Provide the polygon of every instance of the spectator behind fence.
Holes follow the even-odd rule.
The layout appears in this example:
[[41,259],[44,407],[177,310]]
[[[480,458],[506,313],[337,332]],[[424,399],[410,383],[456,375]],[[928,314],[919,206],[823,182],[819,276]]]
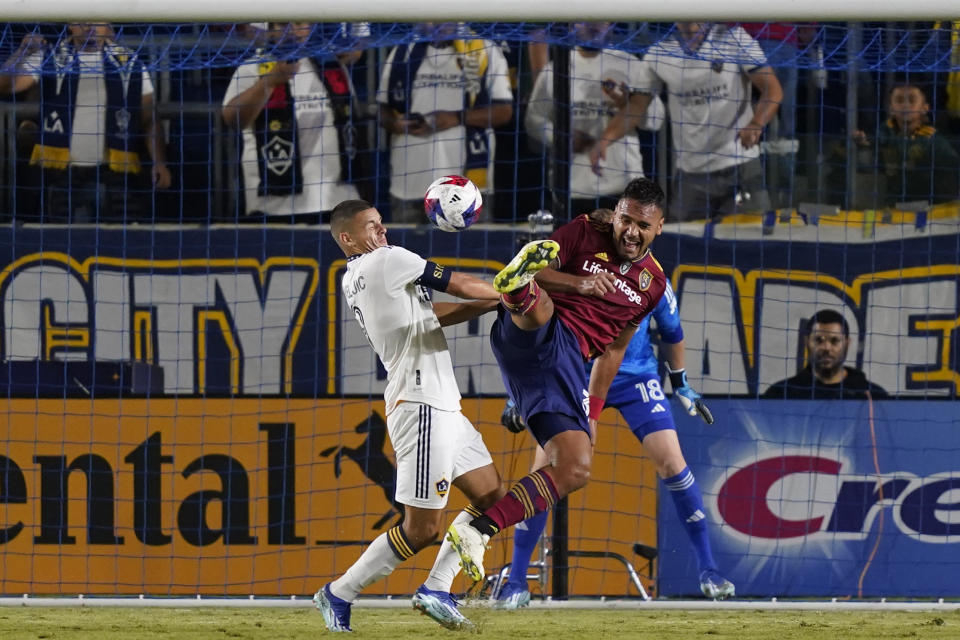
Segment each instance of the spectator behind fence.
[[[573,157],[570,169],[571,217],[598,207],[614,208],[628,182],[644,175],[640,141],[635,128],[605,147],[604,159],[599,160],[596,172],[592,170],[589,153],[601,137],[608,123],[627,102],[631,88],[641,85],[640,60],[631,54],[606,48],[607,36],[612,25],[608,22],[581,22],[574,25],[578,46],[570,51],[570,90],[569,107],[572,111],[571,128]],[[537,77],[527,110],[525,121],[528,135],[548,148],[553,142],[554,129],[553,64],[548,62]],[[656,130],[661,128],[665,116],[663,103],[655,96],[638,125],[646,129]]]
[[[705,219],[728,213],[765,211],[771,207],[759,158],[759,144],[765,126],[775,116],[782,97],[781,87],[758,44],[741,28],[717,24],[679,22],[674,34],[651,46],[643,58],[641,73],[644,81],[622,111],[608,125],[603,136],[591,152],[591,161],[597,169],[610,145],[635,127],[656,95],[667,90],[676,165],[669,208],[671,221]],[[751,85],[759,90],[760,95],[755,111],[752,105]]]
[[361,148],[366,136],[357,134],[358,107],[348,66],[360,55],[357,50],[329,58],[312,57],[305,49],[313,28],[311,23],[270,23],[268,35],[271,46],[240,66],[233,75],[224,97],[222,114],[226,125],[242,132],[242,167],[246,221],[302,222],[317,223],[340,201],[360,198],[358,185],[363,186],[367,197],[371,196],[366,187],[370,173],[361,161],[365,157]]
[[820,310],[811,317],[807,324],[806,346],[809,363],[794,376],[771,385],[763,395],[764,398],[796,399],[834,399],[867,398],[877,399],[889,397],[884,389],[869,381],[861,370],[843,365],[850,343],[848,323],[841,313],[831,310]]
[[769,179],[768,190],[777,208],[793,205],[795,188],[796,154],[800,144],[797,138],[797,99],[799,71],[803,57],[803,64],[810,65],[814,83],[820,88],[826,88],[826,72],[823,68],[823,54],[822,45],[815,41],[817,35],[814,25],[776,22],[740,23],[748,34],[756,40],[780,83],[783,95],[776,117],[771,120],[766,147],[766,160]]
[[507,63],[500,48],[487,40],[458,38],[457,25],[425,23],[422,29],[423,37],[409,44],[395,46],[390,52],[382,69],[378,94],[381,124],[390,135],[391,195],[392,222],[424,222],[423,193],[431,181],[445,174],[461,174],[471,179],[485,195],[485,204],[492,204],[492,128],[509,122],[513,109]]
[[67,25],[64,36],[53,45],[37,34],[28,34],[5,64],[0,79],[0,93],[19,94],[36,85],[40,87],[40,122],[29,163],[41,171],[37,183],[41,189],[38,219],[47,222],[95,222],[149,219],[148,185],[142,177],[141,151],[144,140],[152,160],[151,173],[154,186],[161,189],[169,187],[171,179],[165,160],[162,128],[158,126],[154,106],[154,89],[149,75],[135,53],[115,43],[111,26],[104,23],[72,23]]
[[[894,206],[898,203],[925,201],[935,204],[955,200],[960,196],[958,173],[960,169],[960,155],[929,121],[930,106],[924,91],[918,84],[905,81],[893,84],[888,93],[888,119],[878,127],[875,139],[860,129],[852,134],[857,150],[857,171],[877,171],[880,178],[879,184],[883,205]],[[834,192],[844,192],[846,182],[846,145],[835,145],[829,157],[833,168],[829,175],[829,188]]]
[[526,219],[529,214],[545,207],[543,202],[546,172],[541,154],[532,149],[526,130],[523,124],[528,100],[535,78],[531,56],[531,47],[521,42],[499,39],[498,44],[507,62],[510,85],[514,93],[511,118],[495,129],[495,163],[494,182],[496,186],[493,213],[497,222],[514,222]]

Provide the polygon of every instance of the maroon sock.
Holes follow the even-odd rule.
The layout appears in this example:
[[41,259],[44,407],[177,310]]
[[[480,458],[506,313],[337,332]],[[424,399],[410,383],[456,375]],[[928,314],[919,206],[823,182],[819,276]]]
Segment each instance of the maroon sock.
[[559,500],[559,495],[551,476],[542,469],[531,473],[520,480],[496,503],[487,510],[484,515],[471,522],[471,526],[487,535],[492,535],[505,528],[522,521],[548,509]]
[[527,314],[538,302],[540,295],[540,287],[535,281],[531,281],[529,285],[507,293],[501,294],[501,301],[506,308],[512,313]]

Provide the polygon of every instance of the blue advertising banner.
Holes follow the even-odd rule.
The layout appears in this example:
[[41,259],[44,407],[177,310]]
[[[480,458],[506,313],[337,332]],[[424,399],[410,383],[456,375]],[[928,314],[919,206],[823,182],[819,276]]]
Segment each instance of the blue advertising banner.
[[[380,395],[386,378],[337,291],[345,260],[325,227],[0,227],[0,361],[148,363],[163,371],[163,393],[183,395],[329,397],[343,395]],[[802,323],[821,307],[839,310],[849,322],[851,342],[847,362],[864,370],[869,379],[896,396],[954,396],[959,377],[955,341],[960,320],[960,246],[955,235],[931,235],[868,243],[835,241],[729,240],[665,232],[654,243],[654,253],[675,285],[685,337],[688,377],[701,392],[726,397],[762,394],[771,383],[794,374],[804,363]],[[509,229],[474,229],[456,234],[410,227],[389,230],[389,240],[443,264],[489,278],[512,257],[524,235]],[[504,389],[486,338],[492,315],[447,330],[459,383],[466,395],[502,395]],[[64,379],[64,371],[55,371],[51,381]]]
[[[711,427],[675,412],[685,457],[703,492],[713,550],[721,573],[735,583],[738,596],[780,596],[957,596],[960,590],[953,567],[960,561],[960,415],[951,401],[828,401],[714,400],[709,403],[717,422]],[[659,594],[673,596],[698,594],[696,561],[668,495],[661,491],[659,511]]]

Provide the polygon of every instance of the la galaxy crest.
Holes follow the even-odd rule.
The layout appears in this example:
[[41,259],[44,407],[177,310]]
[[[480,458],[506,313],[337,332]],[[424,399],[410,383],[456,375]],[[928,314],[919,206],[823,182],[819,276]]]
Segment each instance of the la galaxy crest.
[[716,73],[722,73],[724,66],[723,60],[715,60],[711,62],[711,67],[712,71]]
[[644,268],[639,275],[638,283],[640,291],[647,291],[652,283],[653,277],[652,273],[646,268]]
[[435,483],[436,493],[441,497],[445,496],[449,490],[449,483],[444,477],[441,480]]

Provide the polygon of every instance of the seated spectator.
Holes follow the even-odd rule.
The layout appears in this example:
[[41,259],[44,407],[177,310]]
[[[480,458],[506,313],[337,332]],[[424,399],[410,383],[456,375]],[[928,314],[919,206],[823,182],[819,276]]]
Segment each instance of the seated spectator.
[[[930,106],[923,90],[917,83],[901,82],[892,86],[888,94],[888,119],[879,127],[876,140],[872,140],[864,131],[855,131],[853,137],[856,147],[869,152],[858,156],[867,156],[879,165],[876,169],[883,179],[880,183],[883,193],[883,202],[889,207],[901,202],[926,201],[934,204],[955,200],[960,196],[958,173],[960,169],[960,156],[947,140],[929,123]],[[846,147],[836,146],[831,154],[835,169],[830,176],[830,186],[835,192],[845,189],[846,171]],[[858,170],[872,169],[859,163]]]
[[244,62],[235,72],[224,96],[222,116],[228,126],[242,132],[242,165],[246,221],[300,222],[317,223],[340,201],[360,198],[356,181],[367,174],[358,164],[358,146],[365,137],[356,135],[355,94],[347,67],[356,58],[354,53],[343,54],[337,58],[321,59],[307,56],[301,50],[311,36],[312,24],[299,23],[270,23],[268,37],[272,45],[270,54],[262,53]]
[[806,344],[809,360],[809,364],[793,377],[775,383],[769,387],[762,397],[786,399],[839,399],[864,398],[881,399],[889,396],[884,389],[870,382],[862,371],[844,364],[850,342],[848,322],[840,313],[832,310],[820,310],[808,320]]
[[4,66],[8,71],[0,75],[0,93],[19,94],[36,85],[40,87],[40,123],[30,157],[31,165],[39,167],[43,174],[38,182],[42,186],[40,220],[50,222],[96,222],[147,219],[148,204],[144,194],[150,188],[138,179],[141,173],[140,151],[144,138],[153,161],[151,169],[154,187],[163,189],[170,185],[171,176],[166,166],[162,130],[155,118],[152,81],[137,55],[114,42],[112,28],[106,23],[72,23],[66,26],[66,37],[52,45],[37,34],[27,35]]
[[409,44],[395,46],[390,52],[381,72],[378,99],[380,106],[380,123],[390,136],[391,194],[391,221],[412,223],[425,222],[423,195],[426,188],[433,180],[446,174],[461,174],[472,180],[485,195],[485,216],[490,214],[486,204],[491,203],[493,150],[491,145],[492,129],[510,121],[513,110],[507,63],[500,47],[487,40],[457,38],[457,25],[426,23],[423,27],[423,38]]
[[[591,153],[591,162],[598,171],[609,146],[635,128],[656,94],[667,92],[676,163],[669,210],[670,221],[703,220],[730,213],[766,211],[771,207],[759,158],[759,144],[765,127],[776,114],[782,98],[782,89],[757,42],[740,27],[728,27],[720,24],[678,22],[674,37],[666,37],[646,50],[641,68],[643,80],[624,108],[611,121]],[[752,103],[752,90],[754,86],[760,93],[755,109]]]
[[[602,135],[606,126],[628,99],[630,88],[641,84],[640,61],[632,54],[605,48],[611,22],[593,22],[574,25],[578,46],[570,51],[570,96],[566,102],[572,111],[571,128],[573,157],[570,169],[571,217],[600,206],[613,209],[630,179],[644,176],[640,141],[635,129],[606,147],[604,157],[598,164],[596,173],[592,169],[589,153]],[[537,77],[526,113],[526,130],[532,138],[548,148],[553,142],[554,126],[553,65],[548,62]],[[662,102],[656,96],[638,125],[653,130],[661,128],[665,114]]]

